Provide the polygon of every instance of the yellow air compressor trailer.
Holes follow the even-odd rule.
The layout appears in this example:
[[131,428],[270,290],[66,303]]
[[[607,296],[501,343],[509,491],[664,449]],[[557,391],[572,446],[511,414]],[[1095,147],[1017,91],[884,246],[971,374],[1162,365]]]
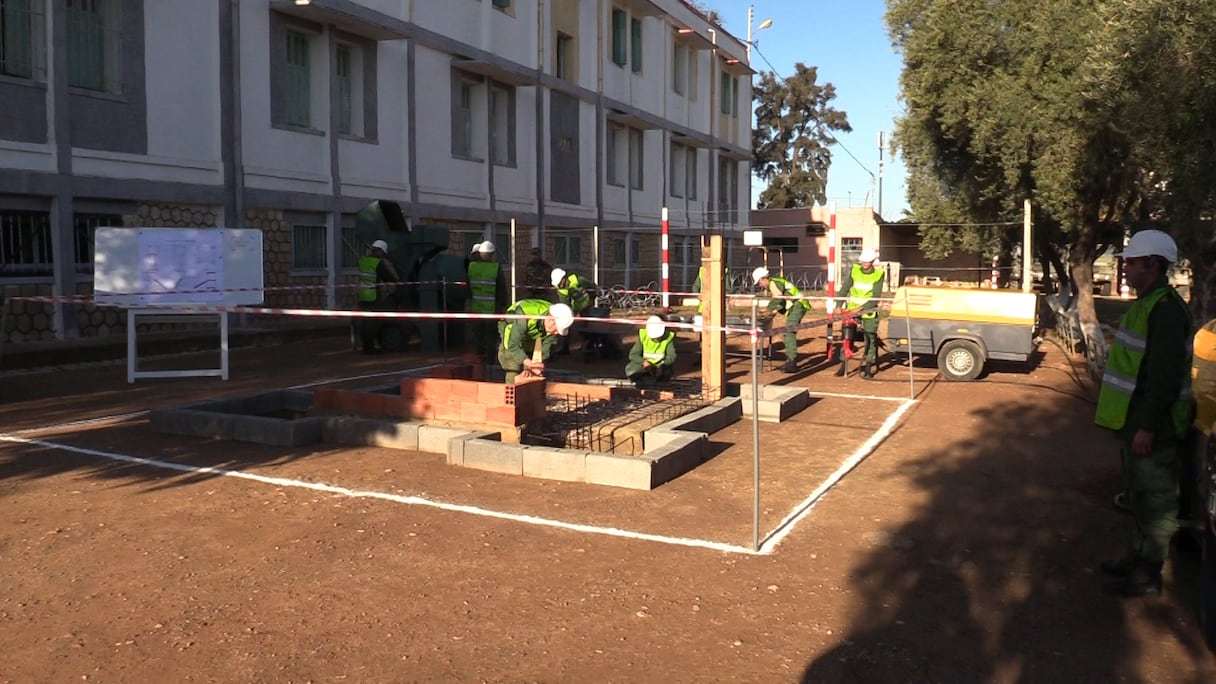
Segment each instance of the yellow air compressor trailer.
[[987,359],[1027,361],[1036,348],[1037,312],[1037,294],[1010,290],[912,286],[902,286],[896,291],[888,322],[887,337],[896,352],[936,356],[939,370],[950,381],[969,381],[980,377]]

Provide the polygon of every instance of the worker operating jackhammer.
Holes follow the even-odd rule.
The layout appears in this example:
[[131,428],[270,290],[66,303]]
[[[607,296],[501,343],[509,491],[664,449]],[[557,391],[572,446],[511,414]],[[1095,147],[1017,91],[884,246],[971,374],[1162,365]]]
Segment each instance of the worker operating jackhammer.
[[846,292],[848,298],[845,304],[841,364],[835,376],[845,376],[848,372],[848,362],[852,354],[852,342],[859,326],[863,334],[864,344],[862,371],[862,379],[872,379],[876,370],[878,350],[881,344],[878,337],[879,319],[878,300],[884,287],[885,273],[883,269],[874,267],[877,256],[874,249],[863,249],[858,262],[845,275],[842,285],[842,291]]

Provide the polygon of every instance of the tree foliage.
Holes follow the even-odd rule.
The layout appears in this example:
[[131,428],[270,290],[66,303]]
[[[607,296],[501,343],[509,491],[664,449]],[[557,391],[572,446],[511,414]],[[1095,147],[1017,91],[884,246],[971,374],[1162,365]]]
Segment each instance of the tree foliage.
[[834,109],[830,103],[835,97],[835,88],[831,83],[817,84],[817,69],[797,62],[793,74],[786,80],[772,72],[761,72],[753,91],[756,119],[752,141],[754,174],[769,184],[758,199],[758,209],[800,207],[824,202],[828,171],[831,161],[830,146],[836,142],[834,132],[851,132],[846,113]]
[[[1024,198],[1034,200],[1036,253],[1048,265],[1066,255],[1069,276],[1075,286],[1093,372],[1104,364],[1106,345],[1099,331],[1091,293],[1093,261],[1105,245],[1120,242],[1126,231],[1154,220],[1172,230],[1183,247],[1211,241],[1213,127],[1209,124],[1216,84],[1211,36],[1216,35],[1216,4],[1206,0],[1080,0],[1066,3],[1037,0],[889,0],[886,19],[893,41],[905,58],[900,88],[906,111],[896,127],[895,141],[909,170],[909,197],[913,219],[923,222],[986,224],[1019,220]],[[929,227],[921,240],[935,249],[982,240],[972,231]],[[1006,236],[998,249],[1012,249]]]

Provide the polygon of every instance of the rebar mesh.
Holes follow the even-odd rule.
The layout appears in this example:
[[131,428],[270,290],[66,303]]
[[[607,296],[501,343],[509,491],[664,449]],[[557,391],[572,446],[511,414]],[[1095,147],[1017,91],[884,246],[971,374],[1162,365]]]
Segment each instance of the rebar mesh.
[[527,434],[526,441],[533,444],[624,455],[639,455],[643,452],[642,433],[646,430],[704,407],[709,403],[700,396],[700,382],[692,382],[696,387],[678,387],[679,383],[664,383],[663,392],[653,391],[613,400],[577,394],[549,396],[547,406],[547,414],[538,429]]

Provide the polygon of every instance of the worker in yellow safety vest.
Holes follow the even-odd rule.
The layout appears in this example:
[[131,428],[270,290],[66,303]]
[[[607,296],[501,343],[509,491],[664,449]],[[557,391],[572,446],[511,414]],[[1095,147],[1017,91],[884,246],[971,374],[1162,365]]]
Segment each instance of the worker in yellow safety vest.
[[[798,325],[809,308],[799,289],[785,278],[770,275],[769,269],[757,266],[752,275],[754,283],[768,293],[771,298],[767,308],[768,317],[780,312],[785,314],[785,325],[791,327]],[[797,331],[792,329],[783,333],[783,343],[786,362],[781,368],[782,372],[791,373],[797,372]]]
[[852,323],[845,326],[842,344],[850,351],[841,355],[841,365],[835,374],[838,378],[848,373],[848,364],[854,332],[859,326],[863,334],[864,344],[864,358],[862,366],[862,379],[872,379],[876,370],[877,353],[880,345],[878,336],[879,320],[878,300],[884,289],[885,271],[875,265],[877,254],[874,249],[862,249],[859,259],[844,276],[840,290],[846,294],[847,298],[842,314],[852,319]]
[[[357,264],[359,272],[359,287],[357,292],[358,308],[366,311],[387,310],[392,299],[391,293],[399,286],[399,276],[388,256],[388,245],[385,240],[379,239],[372,243],[368,254],[359,258]],[[363,354],[380,354],[376,341],[381,324],[374,318],[361,318],[358,326]]]
[[[568,305],[576,316],[585,315],[586,310],[592,306],[596,285],[590,278],[556,267],[551,273],[551,282],[557,293],[559,302]],[[569,355],[570,337],[566,336],[560,343],[557,353],[561,355]]]
[[675,332],[667,329],[663,320],[657,316],[650,316],[638,333],[638,337],[629,354],[629,361],[625,369],[626,376],[638,386],[648,379],[663,381],[673,378],[676,359],[675,340]]
[[[486,241],[478,244],[476,252],[470,260],[467,269],[468,284],[470,296],[470,312],[480,314],[500,314],[505,312],[509,303],[508,290],[502,268],[497,259],[496,247],[492,242]],[[489,318],[472,319],[468,328],[475,352],[483,359],[488,359],[494,346],[496,338],[495,333],[497,321]]]
[[505,373],[506,384],[515,384],[516,379],[543,375],[545,364],[552,355],[553,349],[559,338],[567,335],[573,322],[573,313],[566,304],[555,304],[539,299],[523,299],[507,308],[506,314],[529,316],[525,319],[507,318],[499,322],[498,360]]

